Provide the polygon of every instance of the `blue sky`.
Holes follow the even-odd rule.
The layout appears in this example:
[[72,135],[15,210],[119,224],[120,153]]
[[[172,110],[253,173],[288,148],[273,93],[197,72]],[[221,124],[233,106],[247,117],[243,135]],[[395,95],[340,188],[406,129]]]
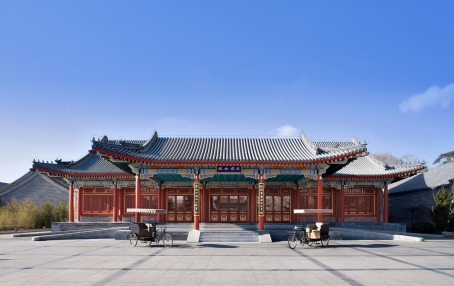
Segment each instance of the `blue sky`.
[[398,156],[410,153],[427,161],[429,166],[440,153],[454,150],[454,135],[452,131],[454,88],[454,2],[449,1],[71,1],[0,1],[0,182],[12,182],[27,172],[34,159],[49,160],[78,160],[91,148],[91,138],[106,135],[115,139],[147,139],[155,129],[160,135],[223,136],[297,136],[303,130],[311,140],[349,140],[351,136],[367,141],[369,152],[390,152]]

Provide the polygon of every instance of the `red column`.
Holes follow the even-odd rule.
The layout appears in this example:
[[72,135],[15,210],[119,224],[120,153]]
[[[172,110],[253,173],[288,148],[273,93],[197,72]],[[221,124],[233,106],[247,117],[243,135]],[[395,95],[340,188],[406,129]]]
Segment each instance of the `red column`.
[[119,221],[122,222],[123,216],[124,205],[123,192],[121,188],[119,191],[118,189],[118,211]]
[[82,194],[82,190],[79,188],[77,192],[77,221],[80,222],[81,222],[82,203],[82,198],[83,200]]
[[[166,202],[166,197],[165,188],[164,190],[161,186],[161,205],[163,209],[167,209]],[[165,222],[167,218],[167,216],[168,215],[164,214],[162,215],[161,216],[162,222]]]
[[257,215],[257,211],[256,207],[257,205],[256,186],[254,182],[251,186],[249,201],[250,199],[249,207],[250,205],[250,212],[249,221],[253,223],[258,222],[256,221]]
[[[135,181],[135,208],[141,208],[141,186],[140,177],[140,173],[138,174],[136,174]],[[139,222],[141,218],[140,213],[135,213],[135,221],[138,222]]]
[[198,174],[195,174],[194,177],[194,230],[199,230],[199,223],[200,217],[199,210],[200,212],[199,197],[199,188],[200,178]]
[[388,222],[388,210],[389,206],[388,197],[388,188],[387,184],[385,184],[384,189],[384,222]]
[[333,210],[333,214],[335,217],[335,222],[339,222],[340,213],[340,209],[338,206],[340,205],[339,200],[340,202],[340,190],[336,188],[332,187],[333,195],[333,200],[332,204]]
[[297,220],[298,214],[294,214],[293,211],[294,209],[298,209],[299,193],[298,187],[296,190],[292,189],[292,197],[291,195],[292,202],[290,211],[291,213],[292,222],[297,222]]
[[202,220],[203,222],[207,222],[209,221],[208,217],[209,211],[209,196],[208,191],[206,187],[206,184],[203,184],[202,193]]
[[117,222],[118,208],[118,196],[117,183],[115,182],[113,186],[113,218],[112,216],[113,222]]
[[259,176],[259,192],[258,197],[259,195],[259,199],[258,222],[258,230],[264,230],[264,204],[265,194],[264,196],[265,191],[264,176],[265,175],[261,174]]
[[[163,209],[161,199],[162,193],[161,186],[160,184],[158,189],[157,204],[157,208],[159,209]],[[161,214],[157,214],[157,219],[160,223],[161,221]]]
[[69,201],[68,205],[69,211],[69,222],[74,222],[74,186],[72,182],[69,187]]
[[345,186],[343,182],[342,181],[340,192],[340,204],[339,202],[340,208],[340,222],[342,222],[343,223],[345,219],[344,220],[345,206],[345,196],[344,198],[345,190]]
[[[319,209],[323,209],[322,203],[323,201],[323,196],[322,179],[322,175],[317,175],[317,208]],[[322,222],[322,215],[323,214],[319,213],[317,215],[317,222]]]

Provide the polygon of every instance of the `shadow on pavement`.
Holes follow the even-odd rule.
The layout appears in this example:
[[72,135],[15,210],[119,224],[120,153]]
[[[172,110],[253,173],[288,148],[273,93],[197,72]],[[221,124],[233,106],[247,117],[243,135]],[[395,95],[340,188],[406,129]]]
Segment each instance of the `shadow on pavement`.
[[388,248],[397,246],[399,245],[387,244],[351,244],[345,245],[331,244],[326,248]]

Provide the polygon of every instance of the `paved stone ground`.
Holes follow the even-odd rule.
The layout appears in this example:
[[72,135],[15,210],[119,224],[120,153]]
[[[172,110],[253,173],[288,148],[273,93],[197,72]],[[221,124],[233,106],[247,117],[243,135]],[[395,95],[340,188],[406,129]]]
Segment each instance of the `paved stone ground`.
[[89,240],[32,241],[27,238],[12,238],[2,235],[0,239],[0,285],[64,285],[68,284],[87,285],[217,285],[221,284],[242,285],[386,285],[454,285],[454,240],[442,240],[423,242],[369,241],[331,241],[328,248],[302,246],[298,245],[295,250],[290,250],[284,242],[266,244],[251,243],[235,244],[187,244],[182,241],[174,243],[174,247],[168,249],[155,245],[150,247],[140,244],[135,248],[130,246],[128,241],[116,241],[111,239]]

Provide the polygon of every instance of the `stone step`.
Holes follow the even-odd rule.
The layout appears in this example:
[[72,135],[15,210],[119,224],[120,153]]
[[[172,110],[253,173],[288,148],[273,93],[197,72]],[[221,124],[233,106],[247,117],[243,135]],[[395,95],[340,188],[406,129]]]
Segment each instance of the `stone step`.
[[200,235],[199,242],[259,242],[258,232],[248,231],[244,231],[242,232],[201,232]]

